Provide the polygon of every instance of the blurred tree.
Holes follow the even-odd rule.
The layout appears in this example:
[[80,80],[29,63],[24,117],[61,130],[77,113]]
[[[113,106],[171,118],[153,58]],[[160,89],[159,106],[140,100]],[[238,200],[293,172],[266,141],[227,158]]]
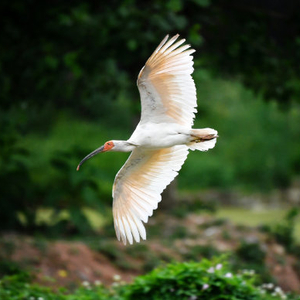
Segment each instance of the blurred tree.
[[266,99],[274,99],[284,104],[292,100],[299,101],[300,91],[300,25],[299,21],[300,13],[300,1],[241,1],[235,0],[231,1],[217,0],[207,12],[207,20],[203,25],[202,33],[206,41],[204,52],[210,57],[207,61],[209,65],[213,65],[218,72],[229,75],[239,75],[243,82],[257,92],[262,92]]
[[1,224],[0,229],[3,230],[21,229],[24,224],[19,216],[20,212],[25,220],[27,228],[32,228],[35,221],[35,216],[38,200],[40,196],[40,192],[38,188],[34,186],[33,182],[26,164],[26,159],[29,155],[27,151],[17,145],[17,140],[19,136],[11,121],[3,115],[1,115],[0,122],[1,127],[0,144],[0,166],[1,170],[0,175],[0,183],[1,181],[0,192],[1,197],[0,206],[0,216]]
[[[0,53],[0,107],[7,110],[12,106],[18,106],[28,118],[26,124],[31,125],[34,110],[51,112],[54,108],[66,108],[88,118],[105,117],[111,110],[111,105],[122,93],[128,99],[139,99],[133,82],[139,70],[160,39],[166,34],[180,32],[196,48],[201,47],[201,54],[197,56],[206,66],[213,67],[218,74],[239,75],[246,84],[258,91],[263,91],[266,97],[284,102],[291,99],[300,99],[299,77],[300,40],[298,16],[300,4],[296,2],[232,1],[217,0],[212,3],[208,0],[195,0],[141,1],[129,0],[104,2],[75,0],[69,3],[59,1],[43,2],[35,0],[27,1],[17,0],[13,1],[3,0],[0,5],[1,48]],[[131,103],[133,112],[138,111],[138,101]]]
[[53,2],[25,1],[17,0],[15,1],[2,1],[0,5],[1,46],[0,61],[1,65],[0,82],[2,87],[0,95],[2,109],[7,109],[13,105],[18,106],[25,110],[29,111],[36,107],[41,111],[44,107],[67,108],[86,117],[100,117],[110,112],[111,102],[117,99],[119,94],[129,93],[127,98],[135,91],[136,98],[138,99],[133,81],[146,58],[157,43],[167,32],[178,31],[183,31],[187,24],[187,18],[176,13],[182,6],[181,1],[170,1],[166,2],[156,1],[151,2],[119,1],[104,2],[92,1],[73,1],[71,5],[59,1]]

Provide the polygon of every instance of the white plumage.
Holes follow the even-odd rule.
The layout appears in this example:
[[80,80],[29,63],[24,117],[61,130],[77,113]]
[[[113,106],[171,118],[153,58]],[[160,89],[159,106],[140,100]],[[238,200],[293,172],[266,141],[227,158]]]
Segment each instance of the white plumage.
[[100,152],[113,151],[132,152],[128,159],[116,176],[113,187],[113,212],[114,222],[117,238],[126,244],[127,239],[131,245],[134,239],[138,243],[142,239],[146,240],[146,231],[143,223],[147,223],[149,218],[161,200],[161,193],[166,187],[177,175],[187,157],[189,149],[205,151],[215,146],[218,131],[210,128],[198,129],[192,129],[197,103],[195,84],[191,76],[193,69],[193,58],[191,54],[196,50],[190,49],[190,45],[181,45],[186,41],[183,39],[175,42],[180,35],[176,35],[170,39],[166,36],[147,61],[145,65],[139,73],[137,83],[141,98],[141,120],[132,135],[127,141],[111,140],[85,157],[78,166],[77,171],[83,162]]

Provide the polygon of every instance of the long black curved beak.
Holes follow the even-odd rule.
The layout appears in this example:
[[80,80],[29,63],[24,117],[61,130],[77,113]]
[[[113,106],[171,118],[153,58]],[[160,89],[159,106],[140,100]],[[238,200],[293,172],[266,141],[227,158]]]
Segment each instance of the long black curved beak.
[[84,158],[82,160],[78,165],[76,170],[78,171],[80,167],[85,161],[99,153],[103,152],[104,148],[104,146],[102,146],[98,148],[89,154]]

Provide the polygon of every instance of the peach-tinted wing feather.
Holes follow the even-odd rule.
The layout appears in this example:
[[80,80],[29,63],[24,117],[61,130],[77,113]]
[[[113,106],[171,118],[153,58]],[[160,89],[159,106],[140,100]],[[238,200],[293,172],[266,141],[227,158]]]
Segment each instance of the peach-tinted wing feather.
[[161,200],[161,193],[165,188],[177,175],[188,154],[188,147],[184,145],[179,145],[174,147],[155,150],[147,150],[138,148],[134,150],[124,165],[116,176],[113,188],[113,208],[114,224],[118,240],[122,239],[125,245],[127,239],[131,245],[133,242],[133,237],[138,243],[141,237],[146,240],[146,232],[142,221],[147,224],[148,217],[152,215],[153,211]]
[[142,113],[141,114],[141,123],[151,121],[158,123],[165,122],[175,122],[189,127],[193,124],[194,114],[196,111],[197,102],[195,85],[191,75],[193,71],[193,57],[191,54],[196,50],[190,49],[190,45],[181,45],[185,42],[184,38],[175,43],[179,35],[177,35],[168,40],[167,35],[147,61],[145,65],[140,72],[137,82],[141,98]]

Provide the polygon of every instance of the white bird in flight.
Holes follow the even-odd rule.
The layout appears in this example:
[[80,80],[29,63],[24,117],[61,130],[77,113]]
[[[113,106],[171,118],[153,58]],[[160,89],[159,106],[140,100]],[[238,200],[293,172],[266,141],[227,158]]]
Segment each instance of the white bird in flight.
[[168,40],[168,34],[161,42],[139,73],[137,83],[141,100],[141,119],[134,132],[127,141],[119,140],[111,140],[85,157],[78,165],[77,171],[86,160],[99,153],[109,151],[132,152],[124,165],[116,175],[112,190],[114,226],[118,240],[122,240],[126,246],[127,239],[131,245],[134,240],[139,243],[141,238],[146,240],[146,232],[143,222],[146,224],[161,200],[161,194],[177,175],[187,157],[189,150],[196,150],[205,151],[214,147],[218,136],[216,130],[210,128],[198,129],[192,129],[197,105],[197,101],[195,84],[191,76],[193,70],[193,54],[196,50],[190,49],[190,45],[184,44],[185,38],[176,42],[178,34]]

